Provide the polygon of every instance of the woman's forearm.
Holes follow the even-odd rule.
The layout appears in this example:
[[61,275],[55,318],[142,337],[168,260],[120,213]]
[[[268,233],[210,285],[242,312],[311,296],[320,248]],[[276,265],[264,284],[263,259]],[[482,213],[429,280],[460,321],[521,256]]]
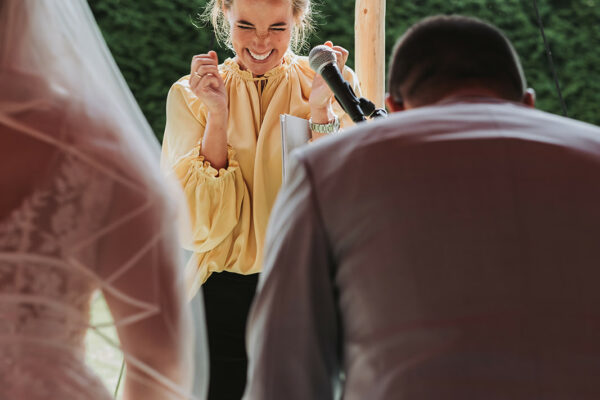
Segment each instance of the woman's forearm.
[[215,113],[210,112],[207,116],[207,122],[202,142],[202,148],[201,153],[205,158],[215,169],[226,168],[227,166],[227,126],[228,114],[226,110],[225,112]]
[[332,106],[329,104],[325,106],[311,106],[311,120],[315,123],[323,124],[327,123],[332,120],[335,116]]

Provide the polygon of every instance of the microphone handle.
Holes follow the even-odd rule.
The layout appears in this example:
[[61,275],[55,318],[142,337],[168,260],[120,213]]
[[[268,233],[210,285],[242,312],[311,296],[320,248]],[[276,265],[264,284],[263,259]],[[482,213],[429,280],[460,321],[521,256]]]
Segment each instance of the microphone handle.
[[355,123],[362,122],[366,120],[361,108],[359,99],[355,95],[351,86],[343,78],[336,64],[332,63],[323,67],[320,74],[334,93],[335,97],[338,102]]

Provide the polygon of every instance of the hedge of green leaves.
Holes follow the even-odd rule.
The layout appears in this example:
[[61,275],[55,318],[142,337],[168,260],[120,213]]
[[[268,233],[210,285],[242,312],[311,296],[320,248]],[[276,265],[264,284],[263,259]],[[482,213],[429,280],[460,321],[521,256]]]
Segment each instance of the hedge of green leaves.
[[[215,48],[221,60],[232,55],[229,50],[217,46],[210,27],[200,25],[197,17],[207,0],[88,0],[105,38],[134,94],[159,139],[162,135],[165,121],[165,98],[171,83],[188,73],[191,56]],[[529,85],[536,89],[538,97],[538,108],[560,114],[561,107],[537,22],[532,0],[415,0],[409,1],[387,0],[386,19],[386,52],[389,57],[396,39],[413,23],[426,16],[437,14],[460,14],[474,16],[491,22],[501,28],[513,42],[522,59]],[[569,116],[600,125],[600,115],[597,111],[600,99],[600,0],[569,0],[555,1],[537,0]],[[320,0],[316,5],[317,32],[310,38],[310,46],[330,40],[352,51],[354,35],[354,0]],[[354,64],[351,56],[349,66]]]

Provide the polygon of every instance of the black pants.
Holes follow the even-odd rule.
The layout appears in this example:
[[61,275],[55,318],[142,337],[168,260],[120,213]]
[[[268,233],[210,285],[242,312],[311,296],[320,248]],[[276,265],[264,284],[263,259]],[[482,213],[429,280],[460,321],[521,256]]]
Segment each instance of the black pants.
[[210,376],[208,400],[240,400],[243,394],[246,383],[247,359],[245,344],[245,332],[246,322],[250,306],[254,296],[258,279],[258,274],[246,275],[224,272],[212,274],[202,287],[204,298],[210,357]]

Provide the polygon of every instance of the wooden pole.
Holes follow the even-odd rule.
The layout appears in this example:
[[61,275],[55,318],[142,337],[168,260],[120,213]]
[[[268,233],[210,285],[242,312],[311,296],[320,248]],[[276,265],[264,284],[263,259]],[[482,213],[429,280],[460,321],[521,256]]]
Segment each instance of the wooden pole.
[[377,107],[384,107],[385,85],[385,12],[386,0],[356,0],[355,17],[355,66],[357,75],[360,82],[363,96],[375,103]]

